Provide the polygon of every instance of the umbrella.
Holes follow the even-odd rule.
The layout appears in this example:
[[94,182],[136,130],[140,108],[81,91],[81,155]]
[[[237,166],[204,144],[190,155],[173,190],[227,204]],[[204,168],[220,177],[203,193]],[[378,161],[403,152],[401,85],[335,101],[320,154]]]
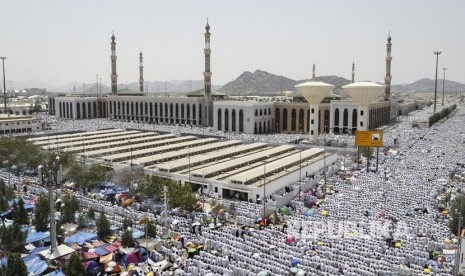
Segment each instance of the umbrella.
[[290,213],[288,208],[285,206],[283,207],[282,207],[280,211],[281,211],[282,214],[288,215]]
[[305,216],[313,216],[314,212],[313,210],[308,210],[305,214]]
[[259,276],[265,276],[269,275],[269,272],[267,271],[261,271],[256,275]]
[[134,199],[130,198],[128,200],[127,198],[124,202],[124,206],[129,206],[133,204],[134,203]]
[[306,275],[306,272],[304,270],[300,269],[296,272],[296,274],[294,275],[298,276],[302,276]]
[[253,258],[257,259],[260,258],[260,253],[255,253],[252,255],[252,259]]
[[287,243],[291,243],[295,242],[295,237],[293,236],[288,236],[286,240]]
[[88,274],[93,275],[92,273],[94,273],[95,269],[99,267],[98,263],[97,263],[93,261],[88,261],[87,263],[86,261],[85,268]]
[[321,215],[326,216],[328,215],[328,211],[324,210],[322,210],[321,213]]
[[291,262],[291,266],[295,267],[296,266],[299,264],[299,260],[295,258],[292,258],[290,264]]
[[139,263],[139,257],[135,254],[133,253],[131,253],[127,255],[127,259],[126,260],[128,261],[125,261],[129,264],[133,263],[135,264]]

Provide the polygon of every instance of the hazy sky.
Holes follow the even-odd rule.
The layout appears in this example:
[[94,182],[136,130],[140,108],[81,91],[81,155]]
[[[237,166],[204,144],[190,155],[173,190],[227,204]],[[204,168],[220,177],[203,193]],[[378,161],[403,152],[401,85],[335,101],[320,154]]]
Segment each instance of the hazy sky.
[[141,49],[144,55],[144,79],[150,81],[202,79],[204,67],[204,29],[207,17],[211,27],[212,68],[214,84],[225,84],[246,71],[263,70],[294,79],[311,78],[312,63],[316,63],[317,75],[337,75],[350,79],[352,60],[356,65],[356,80],[369,80],[383,82],[385,71],[386,39],[390,30],[392,38],[392,82],[396,84],[412,82],[422,77],[435,78],[435,50],[442,50],[439,60],[439,78],[442,78],[442,67],[447,67],[446,78],[465,83],[465,31],[465,0],[396,0],[382,1],[366,0],[314,1],[234,0],[146,1],[90,0],[68,1],[58,0],[36,1],[1,0],[0,33],[0,56],[6,56],[6,79],[16,81],[34,80],[58,86],[73,82],[94,82],[96,73],[101,77],[103,83],[110,84],[110,38],[113,29],[116,37],[118,83],[138,81],[138,54]]

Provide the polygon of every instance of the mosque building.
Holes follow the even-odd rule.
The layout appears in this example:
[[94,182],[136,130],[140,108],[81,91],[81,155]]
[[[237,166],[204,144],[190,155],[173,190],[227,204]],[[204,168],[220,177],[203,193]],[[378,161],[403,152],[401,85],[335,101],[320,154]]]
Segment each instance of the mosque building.
[[[205,61],[203,93],[191,93],[184,97],[148,96],[144,93],[143,62],[142,52],[139,53],[139,91],[124,89],[118,91],[117,86],[116,45],[114,33],[111,37],[111,93],[104,96],[58,96],[49,98],[49,104],[50,110],[55,112],[57,118],[75,120],[97,118],[107,118],[112,120],[131,121],[159,124],[176,124],[208,127],[226,132],[232,132],[252,134],[283,133],[312,133],[316,135],[323,133],[345,133],[354,134],[356,130],[364,129],[374,129],[395,121],[398,113],[397,101],[392,101],[390,92],[391,74],[391,38],[390,33],[387,40],[386,72],[384,89],[384,95],[376,95],[372,102],[367,103],[365,113],[360,108],[360,104],[350,97],[342,94],[330,93],[323,98],[321,102],[311,103],[298,91],[289,94],[293,101],[275,101],[241,100],[224,99],[225,96],[211,91],[212,83],[212,74],[210,64],[211,53],[210,42],[210,27],[207,21],[205,28],[205,42],[204,55]],[[355,79],[355,63],[352,63],[352,83],[349,88],[363,89]],[[363,127],[357,124],[362,115],[368,122],[362,122]],[[312,81],[315,81],[315,65],[313,65]],[[315,131],[311,130],[311,122],[315,122]],[[317,106],[317,112],[310,107],[313,103]]]

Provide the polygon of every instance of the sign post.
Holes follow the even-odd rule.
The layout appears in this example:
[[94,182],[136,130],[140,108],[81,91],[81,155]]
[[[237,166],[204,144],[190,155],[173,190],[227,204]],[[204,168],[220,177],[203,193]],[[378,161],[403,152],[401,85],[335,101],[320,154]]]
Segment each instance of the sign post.
[[[361,147],[376,147],[377,149],[377,156],[376,171],[378,171],[379,157],[379,147],[382,147],[383,133],[382,131],[376,131],[357,131],[356,133],[355,140],[355,144],[358,148]],[[367,170],[368,172],[369,170],[369,159],[370,157],[368,155]],[[359,168],[358,163],[358,159],[357,162],[357,168]]]

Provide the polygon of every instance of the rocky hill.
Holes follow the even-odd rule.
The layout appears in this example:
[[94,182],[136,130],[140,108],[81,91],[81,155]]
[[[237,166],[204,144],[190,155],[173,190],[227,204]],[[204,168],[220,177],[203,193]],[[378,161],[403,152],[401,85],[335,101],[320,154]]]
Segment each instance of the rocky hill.
[[[422,92],[434,92],[435,86],[435,79],[424,78],[409,84],[397,85],[391,85],[391,92],[396,93]],[[446,79],[444,85],[445,91],[450,92],[456,92],[459,90],[463,91],[465,89],[465,85],[459,82],[451,81]],[[442,91],[442,87],[443,83],[442,79],[438,79],[437,86],[437,91]]]
[[[282,76],[275,75],[261,70],[256,70],[254,73],[246,71],[234,80],[224,85],[219,91],[232,95],[261,95],[276,94],[277,92],[295,90],[295,85],[305,82],[310,80],[295,80]],[[321,81],[332,84],[337,88],[350,83],[350,81],[341,77],[335,76],[321,76],[316,78],[317,81]]]

